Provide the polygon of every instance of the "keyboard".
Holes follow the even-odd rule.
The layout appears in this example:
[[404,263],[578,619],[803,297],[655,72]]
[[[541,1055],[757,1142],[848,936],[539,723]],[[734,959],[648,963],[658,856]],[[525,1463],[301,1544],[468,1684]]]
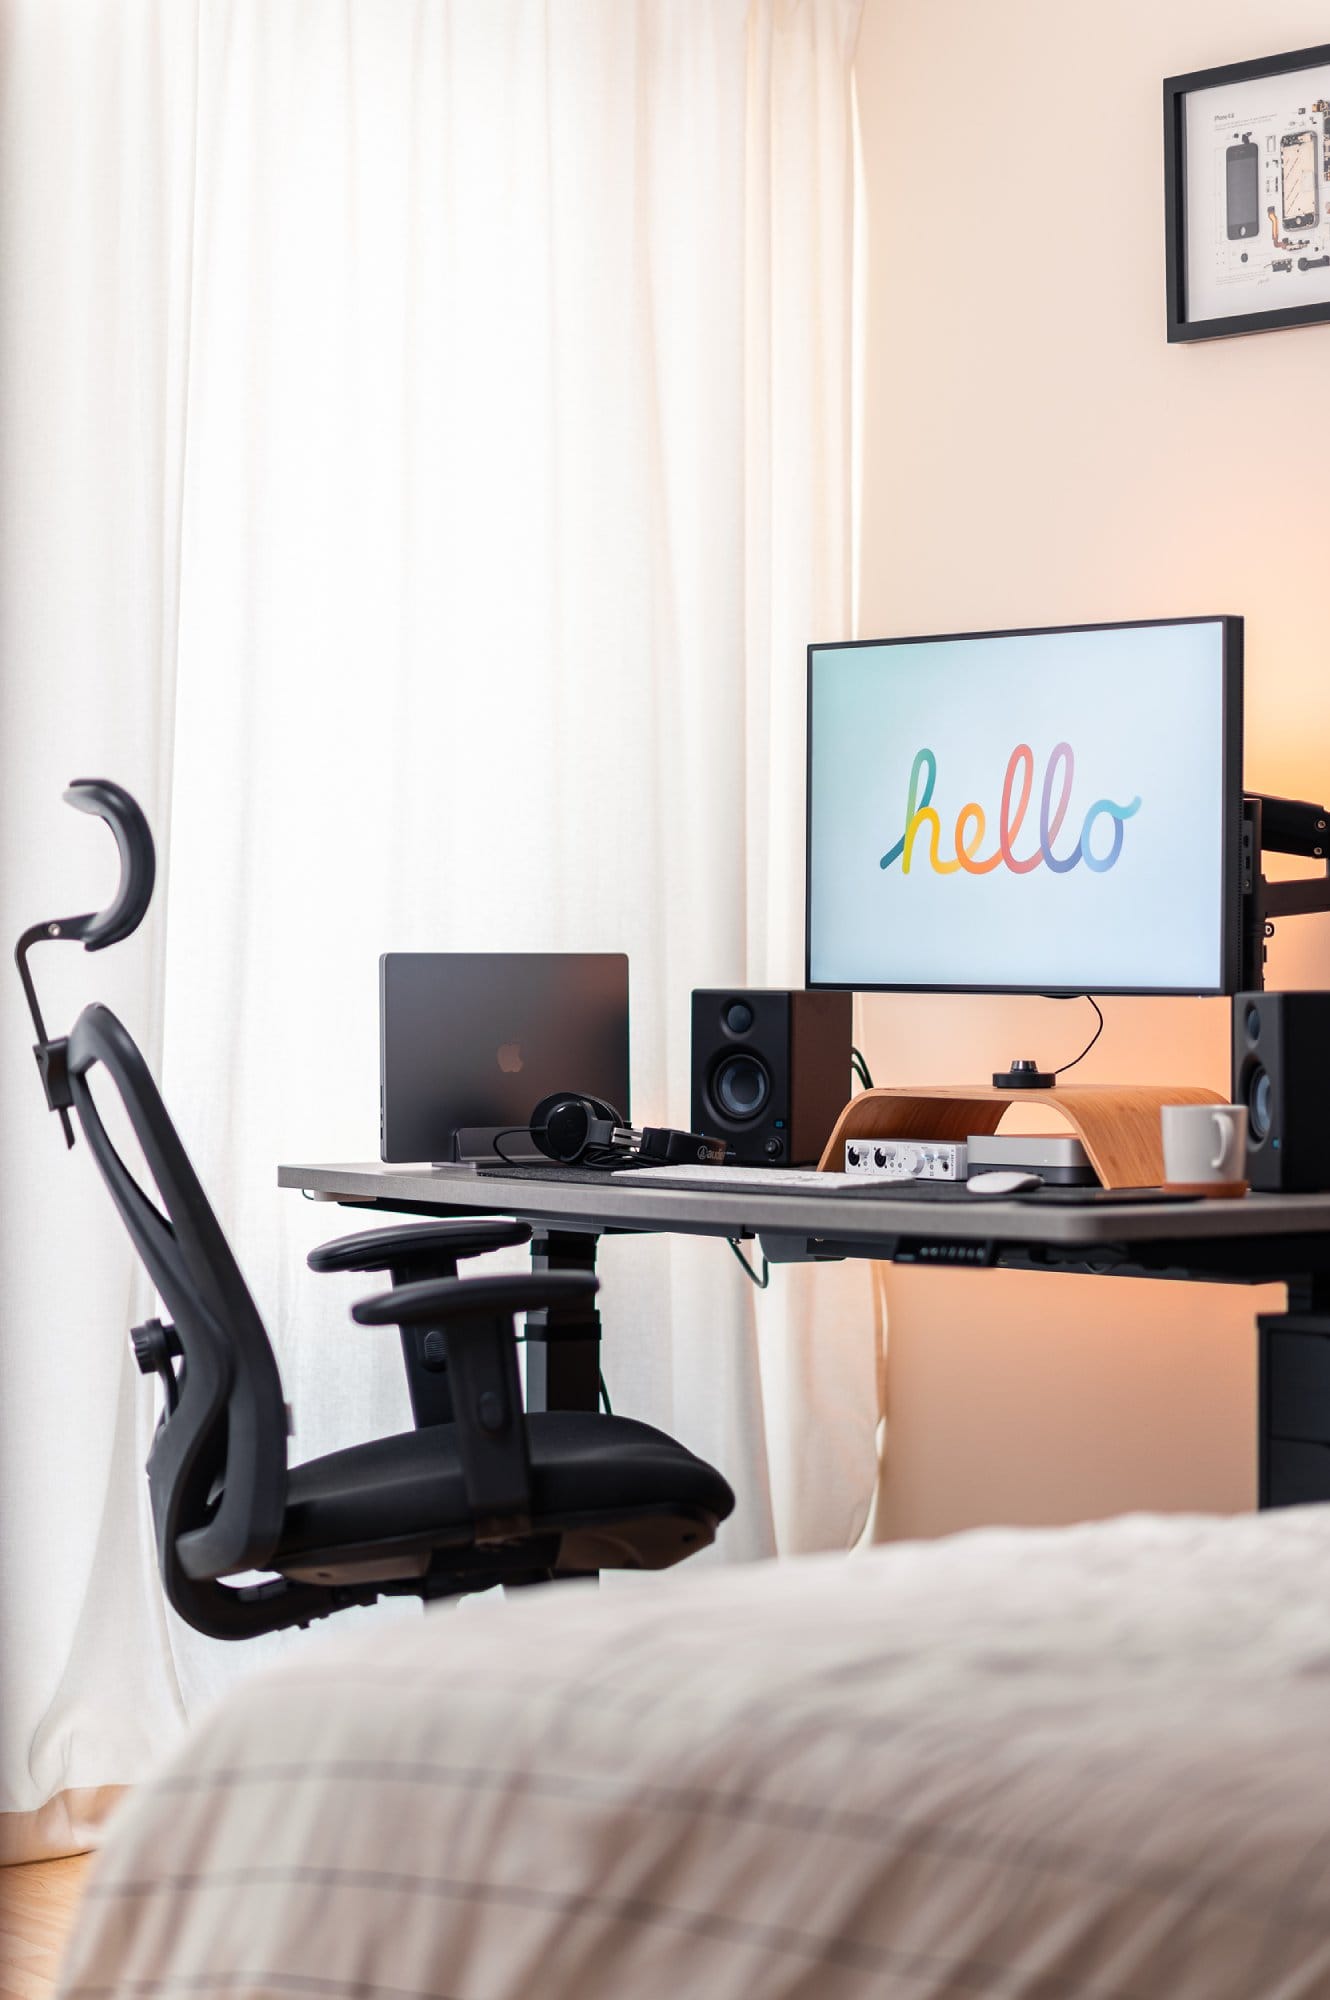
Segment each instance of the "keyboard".
[[[650,1169],[651,1185],[703,1190],[734,1189],[764,1193],[825,1194],[861,1191],[869,1184],[868,1177],[860,1173],[822,1172],[815,1169],[800,1169],[714,1165],[685,1166],[669,1165]],[[611,1173],[611,1179],[620,1178],[618,1170]]]
[[652,1170],[651,1163],[628,1160],[620,1168],[592,1167],[551,1161],[540,1163],[485,1163],[476,1165],[474,1173],[481,1177],[552,1182],[557,1181],[604,1185],[610,1178],[636,1178]]

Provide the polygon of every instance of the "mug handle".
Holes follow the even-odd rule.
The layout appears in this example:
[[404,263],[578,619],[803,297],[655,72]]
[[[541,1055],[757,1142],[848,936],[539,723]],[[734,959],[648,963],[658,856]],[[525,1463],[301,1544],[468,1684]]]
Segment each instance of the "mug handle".
[[1212,1172],[1223,1168],[1234,1137],[1233,1125],[1216,1111],[1213,1115],[1213,1123],[1218,1135],[1219,1150],[1210,1162]]

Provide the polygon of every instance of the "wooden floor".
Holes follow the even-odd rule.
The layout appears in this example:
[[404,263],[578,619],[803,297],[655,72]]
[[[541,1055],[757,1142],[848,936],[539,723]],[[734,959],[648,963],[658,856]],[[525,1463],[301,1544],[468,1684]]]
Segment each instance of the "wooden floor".
[[83,1881],[92,1856],[81,1856],[0,1869],[0,2000],[43,2000],[52,1991],[64,1941],[71,1930]]

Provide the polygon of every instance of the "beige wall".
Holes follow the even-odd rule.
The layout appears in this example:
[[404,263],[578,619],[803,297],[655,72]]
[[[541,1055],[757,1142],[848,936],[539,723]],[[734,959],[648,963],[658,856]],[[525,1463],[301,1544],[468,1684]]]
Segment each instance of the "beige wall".
[[[864,636],[1221,611],[1247,618],[1246,780],[1254,788],[1323,800],[1330,791],[1330,477],[1324,452],[1330,325],[1176,348],[1164,341],[1161,81],[1166,75],[1325,41],[1325,8],[1302,0],[867,0],[857,63],[868,210],[860,633]],[[1239,1509],[1254,1500],[1254,1311],[1276,1306],[1283,1293],[1073,1277],[891,1271],[890,1443],[879,1517],[884,1535],[931,1534],[983,1521],[1055,1522],[1137,1507]],[[1044,1001],[872,996],[860,1004],[867,1051],[878,1080],[980,1078],[1019,1052],[1064,1061],[1090,1023],[1088,1007]],[[1228,1084],[1228,1008],[1224,1002],[1115,1000],[1084,1078]],[[1330,919],[1302,919],[1272,944],[1267,984],[1330,985]],[[974,212],[962,222],[934,207],[930,163],[939,133],[961,123]]]

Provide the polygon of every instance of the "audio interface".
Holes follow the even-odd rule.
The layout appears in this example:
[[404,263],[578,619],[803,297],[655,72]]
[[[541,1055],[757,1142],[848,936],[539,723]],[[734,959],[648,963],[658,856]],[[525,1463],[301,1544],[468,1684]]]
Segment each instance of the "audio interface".
[[888,1180],[964,1181],[967,1176],[967,1146],[964,1142],[891,1139],[846,1141],[845,1171]]

